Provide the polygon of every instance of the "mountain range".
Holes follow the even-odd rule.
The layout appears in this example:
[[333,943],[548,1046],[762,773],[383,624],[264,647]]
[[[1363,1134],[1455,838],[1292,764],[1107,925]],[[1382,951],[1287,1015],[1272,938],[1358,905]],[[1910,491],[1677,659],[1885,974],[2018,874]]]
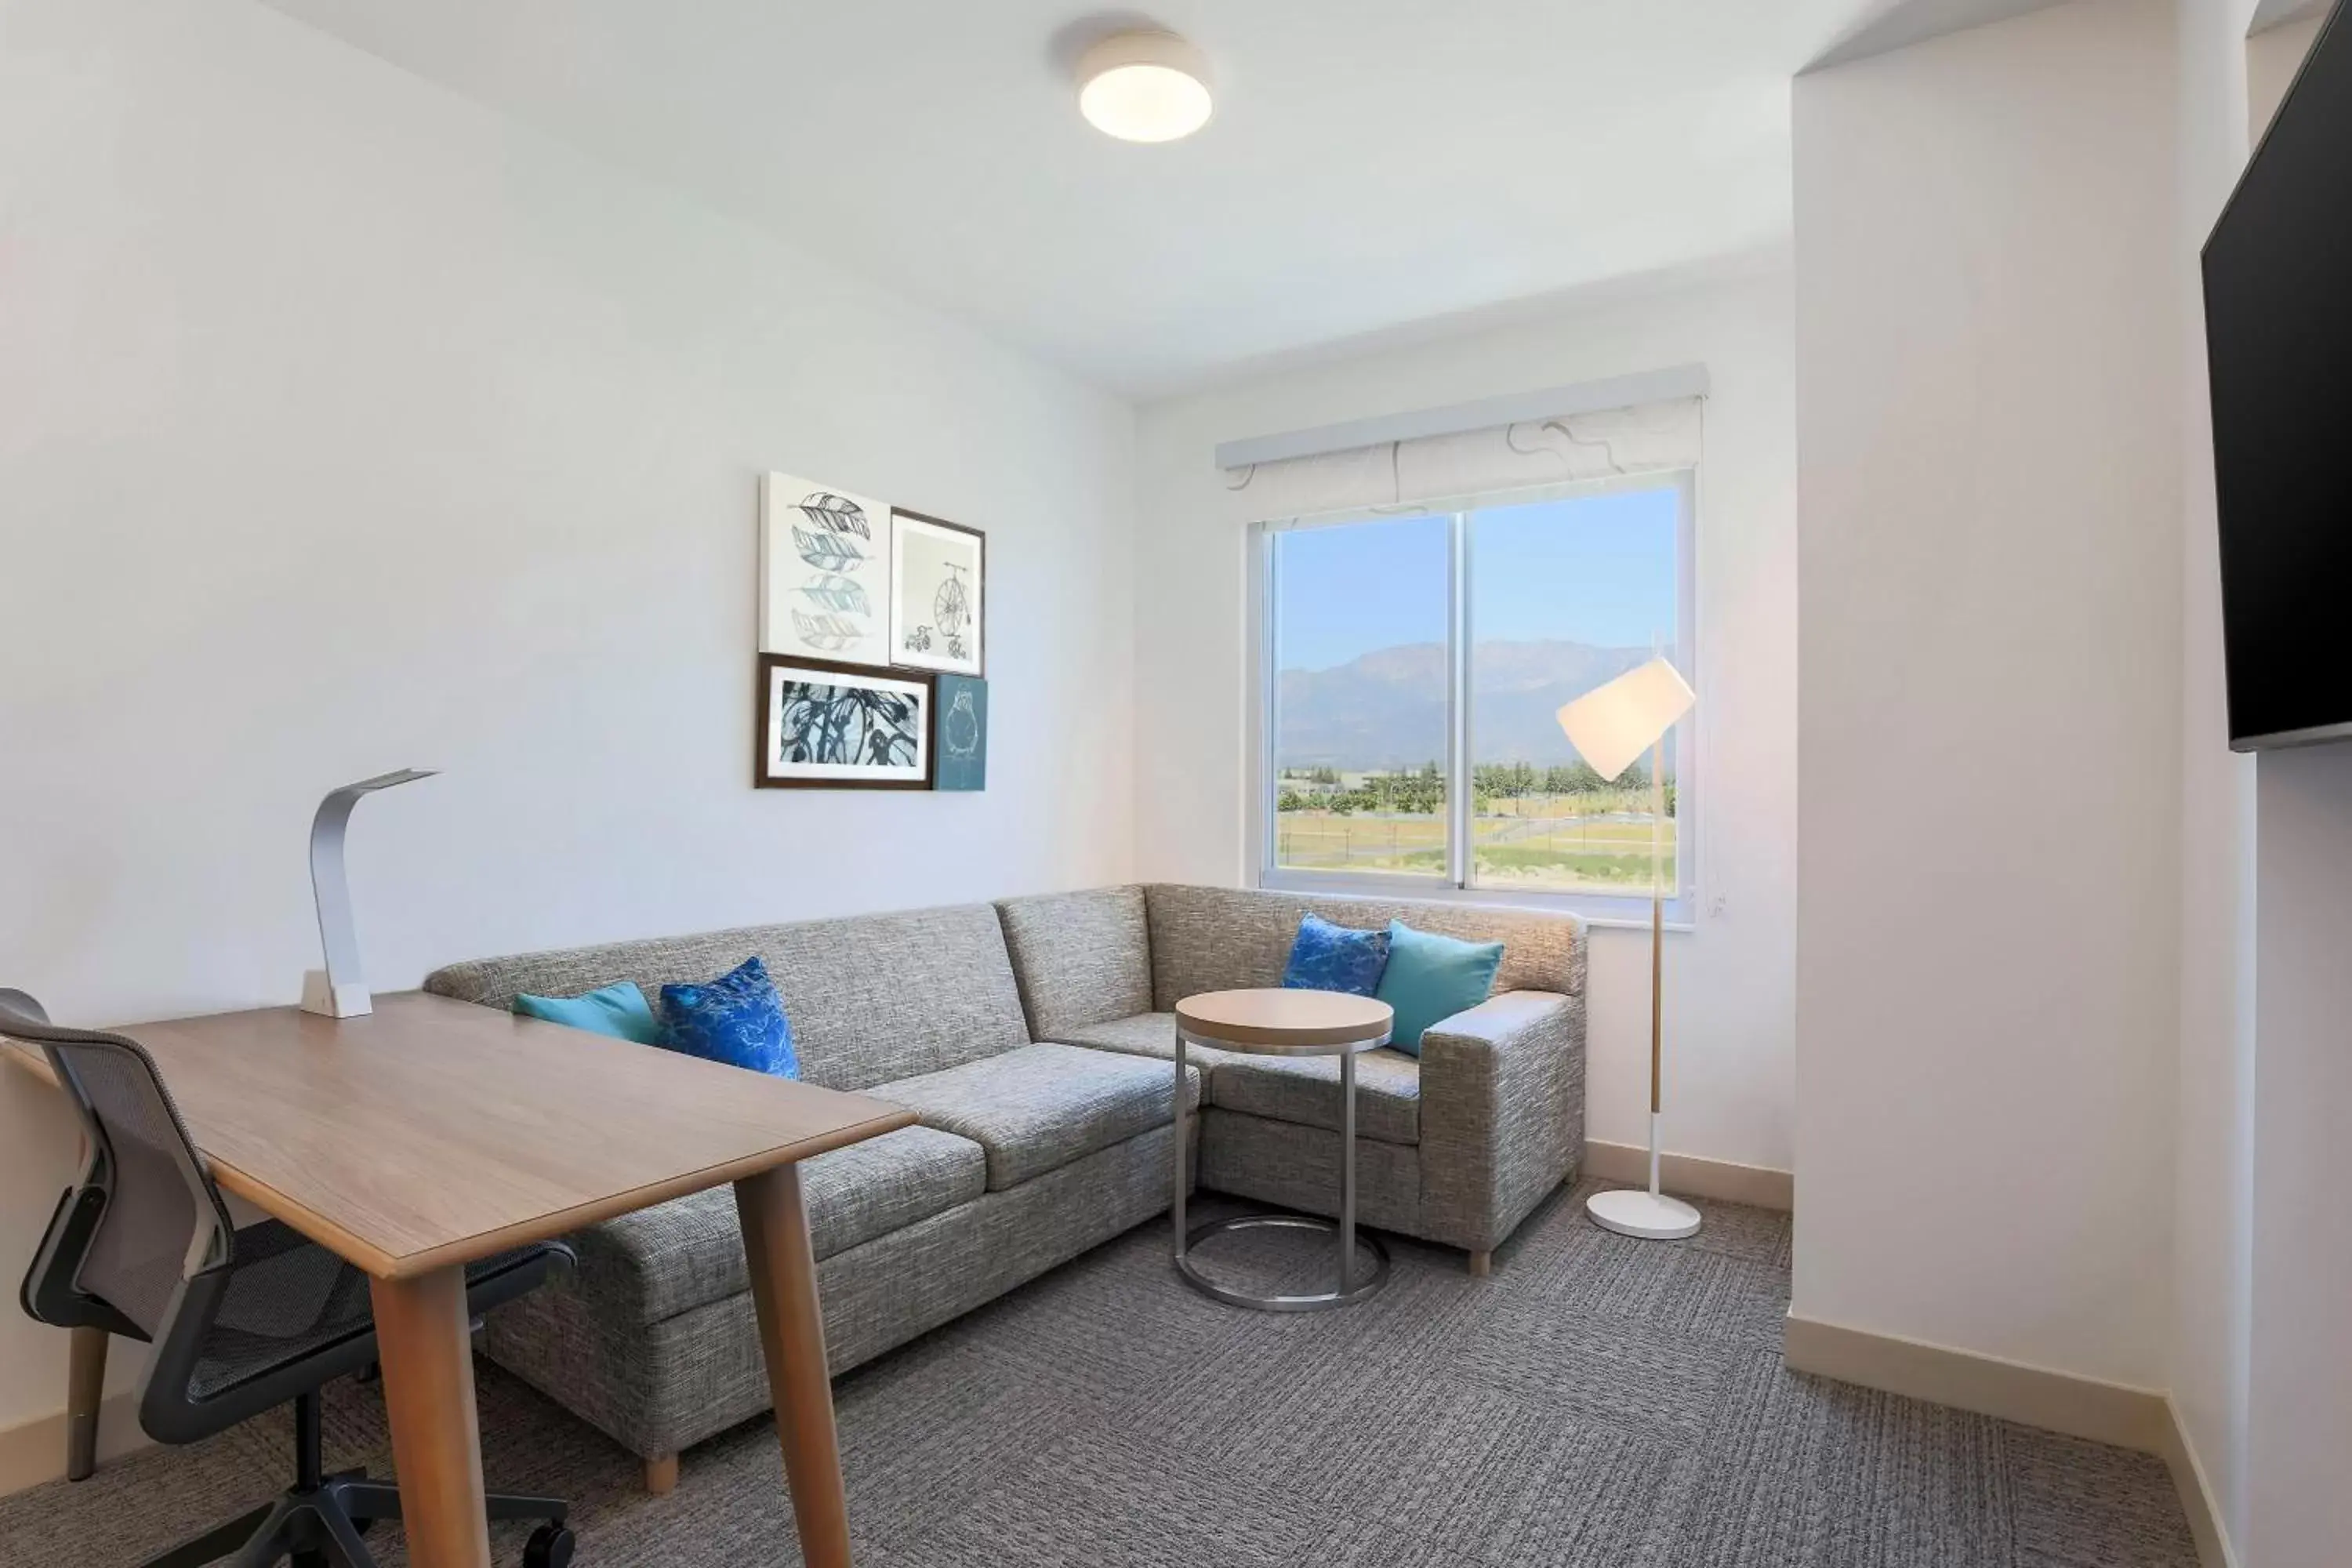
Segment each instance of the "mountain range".
[[[1346,772],[1414,767],[1446,755],[1447,651],[1443,644],[1419,643],[1376,649],[1339,666],[1318,670],[1284,669],[1279,678],[1277,755],[1285,768],[1327,766]],[[1553,716],[1562,704],[1650,658],[1645,647],[1603,647],[1566,641],[1491,641],[1476,643],[1473,660],[1472,752],[1476,763],[1570,763],[1579,759]]]

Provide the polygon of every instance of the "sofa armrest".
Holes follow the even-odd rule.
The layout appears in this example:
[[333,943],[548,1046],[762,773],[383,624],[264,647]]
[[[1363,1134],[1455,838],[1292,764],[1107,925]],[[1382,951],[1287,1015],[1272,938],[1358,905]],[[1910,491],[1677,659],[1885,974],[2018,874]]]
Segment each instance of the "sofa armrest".
[[1423,1222],[1430,1237],[1474,1251],[1490,1251],[1581,1162],[1584,1134],[1585,1008],[1580,995],[1513,990],[1430,1027],[1422,1040],[1420,1086]]

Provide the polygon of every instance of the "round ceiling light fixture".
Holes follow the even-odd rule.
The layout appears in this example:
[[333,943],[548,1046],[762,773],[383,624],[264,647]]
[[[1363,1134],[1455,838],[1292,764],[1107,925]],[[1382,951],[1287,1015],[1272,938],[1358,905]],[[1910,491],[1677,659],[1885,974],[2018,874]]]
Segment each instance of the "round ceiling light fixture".
[[1138,142],[1160,142],[1180,139],[1198,130],[1211,117],[1212,106],[1205,59],[1198,49],[1172,34],[1154,30],[1117,34],[1093,44],[1079,59],[1080,110],[1090,123],[1113,138]]

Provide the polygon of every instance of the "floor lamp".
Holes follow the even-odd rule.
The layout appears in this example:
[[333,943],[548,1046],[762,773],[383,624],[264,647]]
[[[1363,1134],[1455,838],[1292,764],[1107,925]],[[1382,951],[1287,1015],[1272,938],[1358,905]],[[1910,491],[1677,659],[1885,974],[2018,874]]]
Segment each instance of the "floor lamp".
[[1694,1206],[1659,1193],[1662,1033],[1663,833],[1664,821],[1664,736],[1695,705],[1695,692],[1670,662],[1661,656],[1559,709],[1556,717],[1573,746],[1604,780],[1613,782],[1647,749],[1653,751],[1651,783],[1653,800],[1652,868],[1653,920],[1651,1054],[1648,1190],[1613,1190],[1594,1194],[1588,1203],[1590,1217],[1607,1229],[1636,1237],[1667,1239],[1687,1237],[1700,1229],[1701,1216]]

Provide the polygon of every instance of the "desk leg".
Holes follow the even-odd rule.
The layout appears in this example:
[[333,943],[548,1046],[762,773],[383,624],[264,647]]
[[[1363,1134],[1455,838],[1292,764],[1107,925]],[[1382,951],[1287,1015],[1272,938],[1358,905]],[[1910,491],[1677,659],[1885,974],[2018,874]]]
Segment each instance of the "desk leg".
[[94,1474],[110,1335],[105,1329],[84,1325],[69,1331],[67,1452],[67,1479],[76,1482]]
[[451,1267],[404,1280],[372,1279],[372,1300],[409,1561],[418,1568],[489,1568],[490,1561],[464,1269]]
[[803,1556],[809,1568],[850,1568],[850,1544],[814,1263],[796,1164],[783,1164],[735,1183],[735,1194],[780,1439]]

